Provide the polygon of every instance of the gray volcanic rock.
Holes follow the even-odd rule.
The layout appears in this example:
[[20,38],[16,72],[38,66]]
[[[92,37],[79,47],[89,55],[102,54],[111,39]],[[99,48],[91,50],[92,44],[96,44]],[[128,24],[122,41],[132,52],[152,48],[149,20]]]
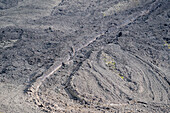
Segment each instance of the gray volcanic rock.
[[0,0],[0,8],[1,10],[8,9],[14,7],[18,5],[18,1],[19,2],[23,0]]
[[0,112],[10,113],[13,112],[21,113],[25,112],[31,113],[52,112],[61,113],[66,112],[81,113],[130,112],[151,112],[168,113],[170,110],[170,97],[169,93],[170,77],[170,15],[170,4],[169,0],[78,0],[0,0],[0,92]]

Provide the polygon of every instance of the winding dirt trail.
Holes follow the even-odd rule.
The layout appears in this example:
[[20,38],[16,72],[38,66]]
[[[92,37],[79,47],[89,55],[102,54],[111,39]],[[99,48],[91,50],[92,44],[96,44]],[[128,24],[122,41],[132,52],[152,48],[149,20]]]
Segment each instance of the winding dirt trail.
[[[72,61],[74,60],[72,59],[76,54],[76,53],[84,48],[85,48],[90,44],[91,44],[96,41],[98,37],[100,37],[105,34],[105,32],[103,33],[98,35],[87,43],[81,47],[76,50],[73,48],[72,47],[73,51],[72,56],[71,55],[67,55],[69,56],[61,61],[58,61],[54,62],[54,63],[48,70],[43,73],[43,75],[38,78],[37,78],[35,82],[31,84],[31,86],[28,90],[28,94],[30,95],[32,100],[33,100],[35,104],[42,107],[48,111],[51,111],[47,109],[46,105],[44,105],[39,96],[38,92],[40,88],[40,87],[46,79],[50,77],[52,75],[58,70],[61,68],[63,63],[66,64],[67,64]],[[126,26],[127,25],[133,22],[138,18],[144,15],[146,15],[151,11],[147,10],[142,11],[140,12],[142,13],[133,15],[131,17],[127,17],[129,18],[121,25],[116,28],[119,29]],[[61,111],[65,111],[67,109],[62,108],[57,105],[53,105],[53,108],[50,109],[53,109]],[[112,104],[109,106],[117,106],[126,105],[128,104]],[[71,92],[68,91],[68,94],[69,92],[72,96]],[[80,98],[82,97],[77,96]],[[75,89],[71,90],[74,91],[74,90]],[[70,80],[71,82],[71,79]],[[75,108],[76,110],[76,107]]]
[[[35,99],[35,104],[37,104],[39,106],[44,106],[42,102],[41,103],[40,98],[38,94],[39,89],[43,82],[53,74],[59,69],[60,69],[63,63],[66,64],[67,64],[73,60],[74,59],[70,59],[70,55],[69,57],[65,59],[62,61],[57,61],[44,73],[43,74],[41,77],[37,78],[35,82],[33,83],[29,89],[28,88],[29,93],[33,99],[34,101]],[[78,51],[73,51],[73,58],[75,55],[75,53],[86,47],[90,44],[94,42],[95,40],[96,42],[96,39],[104,34],[103,32],[102,34],[98,35],[93,39],[83,46],[77,50]],[[54,107],[58,109],[56,110],[63,110],[62,108],[56,107]],[[72,49],[74,50],[74,48]]]

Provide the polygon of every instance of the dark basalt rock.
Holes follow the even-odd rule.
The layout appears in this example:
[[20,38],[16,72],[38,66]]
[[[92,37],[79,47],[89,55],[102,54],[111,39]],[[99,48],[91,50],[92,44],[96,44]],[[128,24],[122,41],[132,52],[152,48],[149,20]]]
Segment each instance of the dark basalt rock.
[[10,113],[13,112],[21,113],[48,112],[73,112],[71,113],[92,112],[96,113],[101,112],[149,112],[158,113],[169,112],[169,108],[170,62],[169,46],[170,42],[169,30],[170,4],[169,0],[48,0],[0,0],[0,92],[0,112]]

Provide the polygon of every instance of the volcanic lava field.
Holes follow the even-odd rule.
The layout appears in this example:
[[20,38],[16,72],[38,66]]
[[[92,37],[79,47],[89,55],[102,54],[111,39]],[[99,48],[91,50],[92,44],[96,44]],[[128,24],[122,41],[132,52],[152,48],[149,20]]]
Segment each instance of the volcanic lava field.
[[0,113],[139,113],[170,113],[170,20],[170,0],[0,0]]

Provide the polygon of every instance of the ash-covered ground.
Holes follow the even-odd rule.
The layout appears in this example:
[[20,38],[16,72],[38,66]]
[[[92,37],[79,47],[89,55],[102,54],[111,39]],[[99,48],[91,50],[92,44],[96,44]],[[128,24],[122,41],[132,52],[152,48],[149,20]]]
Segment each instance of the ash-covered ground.
[[166,113],[170,112],[170,30],[170,0],[0,0],[0,112],[5,113],[42,113],[46,112],[53,113],[122,113],[126,112],[157,113]]

